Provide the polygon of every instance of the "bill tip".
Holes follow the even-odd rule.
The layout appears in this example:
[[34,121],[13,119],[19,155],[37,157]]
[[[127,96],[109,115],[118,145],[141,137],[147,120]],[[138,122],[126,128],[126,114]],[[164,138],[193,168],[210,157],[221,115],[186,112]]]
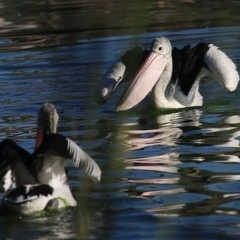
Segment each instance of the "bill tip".
[[117,112],[121,111],[121,107],[119,106],[117,106],[115,111]]

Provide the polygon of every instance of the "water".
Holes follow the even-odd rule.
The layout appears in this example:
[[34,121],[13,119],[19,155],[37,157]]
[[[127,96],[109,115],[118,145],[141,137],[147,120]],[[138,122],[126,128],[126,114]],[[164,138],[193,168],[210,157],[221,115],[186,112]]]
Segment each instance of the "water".
[[203,79],[200,89],[204,99],[204,106],[200,108],[166,112],[157,111],[147,112],[145,120],[139,119],[140,112],[136,110],[118,113],[114,111],[123,87],[118,90],[106,105],[99,107],[93,102],[93,89],[112,61],[137,44],[147,48],[154,37],[162,35],[168,36],[174,46],[181,47],[189,43],[193,45],[200,41],[213,42],[229,55],[240,70],[239,33],[239,2],[235,1],[171,1],[144,1],[140,2],[124,1],[81,1],[35,2],[29,1],[8,1],[1,4],[0,75],[0,133],[1,139],[12,137],[23,147],[32,153],[35,141],[37,111],[44,102],[54,102],[60,117],[58,131],[74,140],[94,158],[103,170],[102,182],[95,187],[90,184],[83,173],[69,165],[69,183],[79,204],[77,208],[29,216],[9,216],[0,219],[0,239],[178,239],[239,239],[239,208],[240,171],[239,158],[240,124],[239,88],[233,93],[226,92],[210,75]]

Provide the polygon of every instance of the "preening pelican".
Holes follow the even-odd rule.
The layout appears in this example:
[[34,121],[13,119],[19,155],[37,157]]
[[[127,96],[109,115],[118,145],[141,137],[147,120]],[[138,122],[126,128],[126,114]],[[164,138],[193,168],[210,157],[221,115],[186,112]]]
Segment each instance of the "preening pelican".
[[207,72],[212,73],[219,82],[222,87],[231,92],[236,89],[239,81],[239,76],[236,66],[230,58],[216,46],[212,44],[201,42],[192,48],[188,45],[181,49],[176,48],[172,48],[170,41],[165,37],[158,37],[153,40],[149,50],[142,50],[140,46],[128,51],[109,68],[98,84],[95,90],[95,101],[99,104],[103,104],[108,100],[119,84],[130,76],[130,82],[120,98],[117,105],[116,111],[120,111],[130,109],[145,98],[145,103],[148,108],[181,108],[198,106],[202,106],[203,102],[201,94],[199,92],[199,82],[201,78],[205,76]]

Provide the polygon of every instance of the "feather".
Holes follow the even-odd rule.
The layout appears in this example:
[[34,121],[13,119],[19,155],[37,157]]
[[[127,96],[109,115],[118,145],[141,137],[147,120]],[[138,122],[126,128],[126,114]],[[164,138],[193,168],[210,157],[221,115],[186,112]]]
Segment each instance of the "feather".
[[236,65],[233,62],[225,53],[218,49],[219,48],[213,45],[214,44],[209,44],[209,49],[207,53],[205,55],[204,59],[208,67],[213,74],[217,79],[223,88],[227,89],[229,91],[234,91],[237,87],[239,81],[239,77],[238,73],[236,69]]
[[68,138],[62,135],[58,134],[51,134],[46,136],[43,142],[39,148],[33,153],[34,162],[33,165],[39,160],[39,156],[44,155],[50,155],[57,156],[61,158],[64,158],[66,162],[69,158],[75,166],[83,169],[90,178],[95,182],[99,182],[101,178],[101,171],[99,167],[95,161],[84,151],[74,142]]

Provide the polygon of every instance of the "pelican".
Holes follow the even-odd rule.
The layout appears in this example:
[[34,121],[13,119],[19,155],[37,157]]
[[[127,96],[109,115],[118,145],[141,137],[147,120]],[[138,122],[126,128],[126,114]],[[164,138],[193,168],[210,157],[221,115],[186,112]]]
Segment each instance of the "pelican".
[[74,142],[68,138],[62,135],[56,133],[58,118],[56,110],[53,104],[46,103],[40,108],[38,115],[38,128],[35,151],[31,154],[26,151],[15,143],[12,139],[6,139],[0,142],[0,148],[1,170],[7,169],[5,172],[10,169],[12,173],[12,181],[16,187],[5,195],[1,200],[0,210],[16,213],[25,214],[29,214],[47,209],[51,209],[62,208],[68,206],[76,206],[77,202],[72,195],[71,191],[67,182],[67,177],[64,165],[70,160],[76,166],[84,170],[94,183],[99,183],[101,176],[101,171],[97,163]]
[[218,81],[222,87],[231,92],[236,89],[239,81],[239,76],[236,66],[230,58],[216,46],[212,44],[201,42],[192,48],[188,45],[181,49],[176,48],[172,48],[170,41],[165,37],[157,37],[152,42],[149,50],[142,50],[140,46],[128,51],[109,68],[98,84],[95,90],[95,100],[97,104],[103,104],[108,100],[119,84],[130,77],[131,81],[120,98],[117,105],[116,111],[128,110],[137,104],[145,98],[145,106],[148,108],[180,108],[202,106],[203,102],[201,94],[199,92],[199,85],[200,79],[204,77],[208,71],[212,73]]

